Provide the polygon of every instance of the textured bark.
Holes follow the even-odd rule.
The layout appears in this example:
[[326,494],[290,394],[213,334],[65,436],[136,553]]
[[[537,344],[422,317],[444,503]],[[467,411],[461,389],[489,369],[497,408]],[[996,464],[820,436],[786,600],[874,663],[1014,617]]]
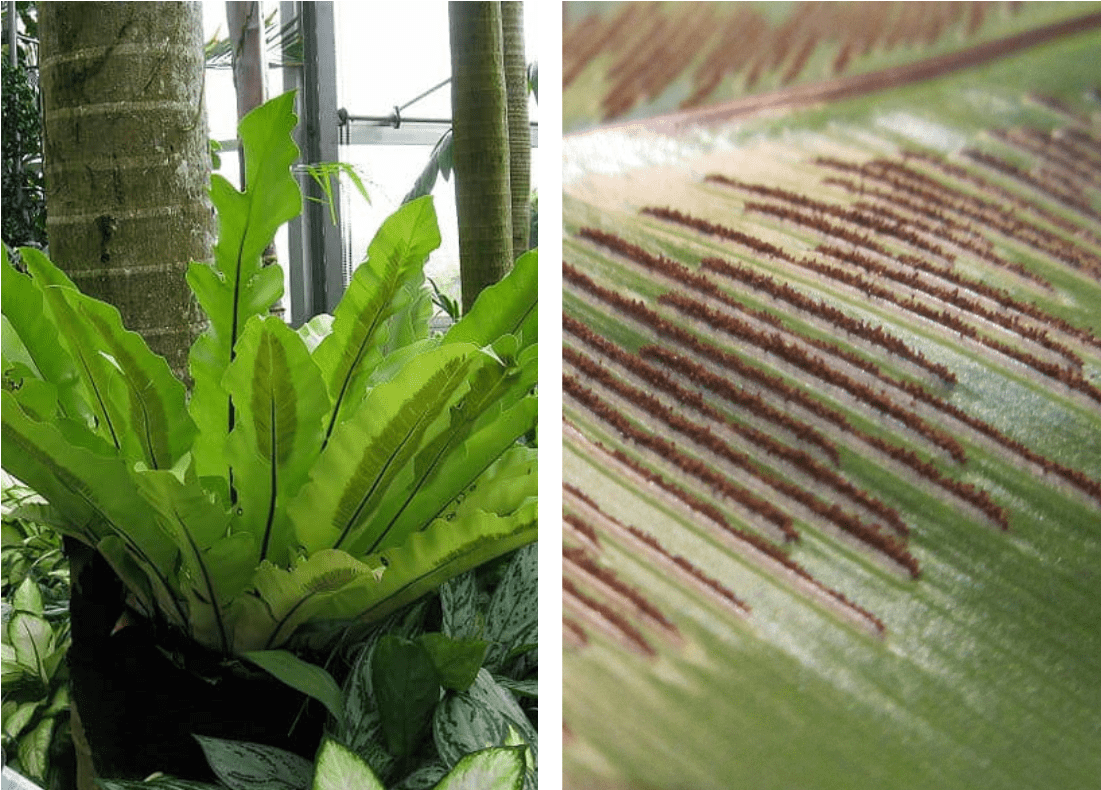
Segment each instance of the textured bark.
[[450,2],[449,7],[452,72],[453,156],[458,221],[463,311],[469,310],[480,291],[503,278],[513,263],[512,239],[510,167],[500,8],[500,2]]
[[[188,347],[203,326],[203,318],[184,279],[189,261],[210,259],[215,226],[208,198],[210,158],[203,102],[202,7],[197,3],[86,3],[52,2],[39,4],[49,253],[82,291],[117,306],[127,327],[141,333],[154,351],[165,356],[177,376],[186,377]],[[137,736],[145,729],[144,719],[134,717],[119,682],[135,678],[120,661],[125,640],[112,639],[112,629],[122,609],[122,585],[94,550],[67,539],[73,586],[70,608],[73,639],[69,658],[80,789],[89,788],[92,772],[137,776],[125,769],[123,754],[150,762],[162,744],[151,747]]]
[[163,2],[53,2],[40,4],[42,47],[41,67],[45,130],[45,168],[49,214],[47,228],[51,256],[84,292],[116,305],[126,326],[142,334],[153,350],[165,356],[177,375],[185,376],[188,347],[204,323],[183,276],[190,260],[209,260],[215,227],[207,195],[210,171],[207,128],[203,104],[203,58],[201,6],[197,3]]
[[507,97],[510,159],[510,184],[513,257],[517,257],[530,248],[531,136],[529,122],[527,72],[524,39],[523,1],[509,0],[501,3],[502,31],[505,76]]

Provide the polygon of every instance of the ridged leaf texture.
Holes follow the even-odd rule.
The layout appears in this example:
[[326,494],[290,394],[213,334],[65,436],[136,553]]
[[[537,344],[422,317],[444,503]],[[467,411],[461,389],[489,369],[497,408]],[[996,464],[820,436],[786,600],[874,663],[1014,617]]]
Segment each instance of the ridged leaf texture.
[[[116,447],[125,459],[142,462],[151,468],[171,468],[190,448],[195,428],[186,411],[184,386],[171,373],[165,360],[149,350],[141,336],[124,328],[116,308],[80,293],[68,278],[39,251],[24,250],[23,257],[61,340],[69,351],[67,356],[55,356],[45,371],[61,378],[50,383],[59,388],[59,396],[70,402],[69,411],[85,412],[77,402],[69,380],[71,360],[76,360],[76,369],[91,400],[90,406],[96,417],[99,435]],[[45,341],[30,339],[37,346]],[[70,423],[70,429],[75,430],[78,423]]]
[[386,353],[427,336],[427,306],[423,283],[423,265],[429,254],[440,245],[440,237],[432,198],[427,196],[405,205],[384,221],[368,248],[366,259],[354,272],[345,294],[333,315],[331,330],[316,348],[315,357],[329,392],[331,407],[325,426],[325,443],[329,441],[338,424],[356,412],[366,394],[368,377]]
[[212,176],[211,198],[218,215],[218,235],[213,264],[194,262],[188,269],[187,280],[209,320],[209,326],[192,347],[190,366],[194,384],[189,408],[201,432],[194,448],[195,460],[200,476],[219,475],[229,480],[224,455],[225,441],[234,423],[232,402],[222,387],[222,377],[235,356],[235,346],[249,318],[266,312],[282,294],[282,273],[279,267],[261,267],[261,256],[281,225],[301,213],[301,192],[289,168],[300,154],[290,134],[297,120],[292,111],[295,94],[289,92],[254,109],[240,123],[239,136],[246,165],[246,189],[241,193],[220,175]]
[[237,355],[224,376],[224,387],[236,405],[235,425],[225,448],[238,494],[238,514],[232,529],[249,531],[258,541],[257,563],[270,557],[276,564],[286,565],[295,536],[285,508],[303,486],[321,445],[324,419],[328,409],[328,398],[321,375],[301,336],[275,316],[248,321],[238,345]]
[[56,325],[46,313],[43,296],[29,276],[20,275],[9,262],[6,246],[0,252],[3,256],[1,293],[3,317],[5,370],[12,364],[22,364],[27,372],[19,379],[20,388],[12,390],[27,408],[28,404],[24,400],[27,378],[32,378],[48,386],[53,394],[39,411],[41,418],[52,417],[73,421],[85,428],[89,425],[92,415],[83,393],[80,377],[73,359],[61,344]]
[[[565,783],[574,788],[973,788],[1093,787],[1101,770],[1101,604],[1091,581],[1101,560],[1101,132],[1096,75],[1082,67],[1101,58],[1098,5],[981,5],[979,9],[1018,30],[1044,32],[1052,15],[1079,20],[1039,47],[1031,35],[1000,42],[1018,48],[947,74],[941,54],[959,43],[951,33],[937,40],[922,69],[882,73],[875,87],[844,99],[797,90],[767,113],[672,117],[566,138],[568,180],[563,205],[564,742]],[[789,28],[787,58],[809,42],[808,70],[828,64],[841,38],[875,31],[876,14],[891,14],[903,36],[965,6],[661,4],[660,15],[868,14],[868,28]],[[642,52],[659,43],[636,33]],[[750,66],[728,78],[738,87]]]
[[301,542],[308,548],[353,546],[362,540],[377,544],[385,535],[363,534],[392,487],[400,484],[399,475],[410,476],[409,465],[423,442],[447,428],[448,405],[461,396],[472,357],[480,351],[469,345],[453,345],[426,352],[410,361],[394,378],[373,388],[355,418],[341,424],[319,459],[308,483],[289,508]]
[[520,340],[520,350],[537,342],[538,318],[538,252],[533,250],[523,254],[517,259],[509,276],[486,289],[462,318],[451,327],[445,335],[444,342],[473,343],[480,346],[490,345],[503,335],[514,335]]

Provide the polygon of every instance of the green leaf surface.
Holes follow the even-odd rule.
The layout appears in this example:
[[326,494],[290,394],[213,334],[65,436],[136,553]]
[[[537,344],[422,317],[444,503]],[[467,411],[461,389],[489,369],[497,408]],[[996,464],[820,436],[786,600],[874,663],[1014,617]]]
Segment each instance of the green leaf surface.
[[316,770],[312,786],[312,790],[344,790],[348,788],[356,788],[360,790],[385,790],[384,786],[376,777],[369,766],[353,752],[334,740],[325,739],[318,753]]
[[3,643],[0,647],[0,668],[2,668],[2,679],[4,683],[18,682],[27,672],[17,660],[15,649],[8,641],[6,629]]
[[241,599],[237,605],[242,607],[236,645],[238,651],[276,648],[290,637],[296,627],[318,612],[328,607],[333,594],[361,576],[371,574],[371,568],[343,552],[327,550],[316,552],[309,557],[294,563],[288,571],[265,561],[256,571],[253,581],[261,601],[248,598]]
[[12,701],[9,708],[9,703],[5,703],[5,708],[3,722],[3,733],[7,739],[17,739],[34,718],[37,711],[42,701],[28,702],[20,704]]
[[464,756],[441,782],[436,785],[436,790],[519,790],[523,787],[525,765],[523,748],[511,747],[503,747],[484,750]]
[[412,772],[404,777],[394,790],[429,790],[437,785],[448,773],[447,767],[438,760],[427,763],[423,763]]
[[341,743],[365,758],[375,771],[386,777],[396,759],[385,748],[381,734],[381,724],[377,704],[371,688],[371,656],[384,631],[381,627],[373,633],[359,650],[343,689],[344,716],[340,726],[332,733]]
[[[70,444],[53,425],[29,420],[8,392],[3,392],[3,446],[4,468],[48,499],[55,509],[65,517],[65,532],[95,546],[103,536],[115,535],[160,588],[166,588],[172,575],[176,554],[173,543],[158,527],[153,511],[143,499],[133,496],[134,483],[124,461],[116,458],[107,458]],[[165,613],[171,616],[180,614],[170,607]]]
[[324,417],[328,410],[328,400],[321,376],[302,339],[278,317],[249,320],[238,344],[236,358],[227,370],[223,384],[236,406],[235,426],[226,445],[241,513],[232,528],[250,532],[258,539],[258,562],[270,557],[277,565],[287,564],[294,533],[285,508],[303,486],[321,445]]
[[222,790],[223,786],[187,780],[183,780],[172,777],[162,776],[143,781],[135,780],[116,780],[96,779],[96,785],[104,790]]
[[219,234],[212,264],[194,262],[188,269],[187,280],[211,323],[192,347],[190,365],[194,386],[189,408],[200,433],[194,451],[198,474],[228,476],[223,447],[233,424],[233,410],[227,393],[221,388],[224,372],[234,358],[236,344],[249,317],[266,313],[282,293],[282,273],[278,267],[261,267],[261,256],[280,226],[301,212],[301,192],[289,168],[300,154],[290,134],[297,120],[293,112],[294,93],[287,93],[256,108],[241,121],[238,133],[246,163],[245,192],[239,192],[221,176],[212,177],[211,197],[219,217]]
[[444,688],[464,692],[474,681],[484,661],[489,644],[485,640],[470,639],[456,640],[437,631],[420,635],[419,640],[430,656],[435,667],[440,683]]
[[43,613],[43,603],[38,584],[33,577],[27,576],[16,589],[12,599],[12,604],[15,610],[24,612],[41,617]]
[[266,650],[244,652],[244,657],[261,667],[286,684],[321,702],[338,721],[343,715],[343,701],[340,689],[331,675],[323,668],[305,661],[285,650]]
[[17,751],[20,768],[28,776],[44,782],[47,778],[47,771],[50,765],[49,756],[51,741],[56,722],[54,718],[46,718],[39,722],[30,733],[26,734],[19,740]]
[[[1096,80],[1083,65],[1101,57],[1094,19],[1077,33],[937,78],[720,122],[601,130],[566,140],[567,187],[563,205],[565,426],[564,775],[570,787],[668,788],[801,787],[1021,790],[1038,787],[1090,788],[1101,771],[1100,605],[1091,581],[1101,560],[1101,413],[1096,388],[1101,378],[1097,158],[1073,174],[1061,140],[1098,138]],[[849,511],[910,555],[882,550],[844,529],[832,504]],[[1050,12],[1028,3],[1014,25]],[[791,518],[786,535],[766,504]],[[841,373],[869,388],[840,387]]]
[[185,409],[185,390],[183,384],[173,376],[165,359],[153,353],[138,333],[124,330],[117,309],[74,292],[66,295],[83,319],[97,332],[102,353],[108,355],[118,372],[112,383],[112,393],[117,401],[126,403],[128,423],[127,435],[136,445],[130,456],[142,459],[152,469],[172,468],[189,450],[196,429]]
[[[429,254],[439,246],[440,240],[434,205],[429,196],[405,205],[384,221],[368,248],[367,258],[355,271],[344,295],[334,312],[331,331],[313,352],[329,392],[331,407],[325,430],[325,442],[329,440],[339,423],[356,413],[366,393],[365,383],[372,370],[399,339],[407,343],[427,335],[427,315],[416,318],[424,309],[417,306],[428,297],[423,292],[423,265]],[[414,331],[413,324],[419,319],[423,324],[423,332]]]
[[413,471],[409,465],[422,445],[446,429],[449,405],[460,396],[466,383],[465,373],[477,348],[458,344],[425,352],[407,363],[399,374],[391,380],[374,388],[354,418],[340,425],[313,468],[310,481],[288,507],[299,541],[310,550],[364,544],[368,553],[388,536],[365,531],[386,499],[392,485],[400,485]]
[[364,759],[381,779],[388,782],[394,778],[393,773],[402,767],[386,747],[376,698],[372,685],[372,668],[374,652],[384,635],[414,640],[424,631],[424,615],[429,606],[420,604],[392,616],[378,625],[359,649],[344,690],[345,715],[340,727],[332,735]]
[[481,631],[478,615],[478,591],[475,573],[471,571],[457,576],[441,586],[439,590],[442,612],[442,632],[455,639],[467,639],[480,637]]
[[453,148],[453,141],[452,130],[447,130],[434,146],[424,167],[416,179],[413,186],[403,199],[402,203],[407,203],[415,199],[431,194],[436,184],[438,176],[442,174],[445,181],[449,179],[452,166]]
[[256,564],[256,537],[246,532],[227,534],[231,516],[220,504],[211,500],[194,479],[181,481],[171,471],[144,471],[134,478],[140,493],[157,512],[157,521],[166,534],[172,536],[172,544],[180,547],[180,554],[185,570],[186,590],[192,598],[188,616],[195,638],[207,645],[228,652],[234,642],[232,623],[228,619],[228,604],[247,587]]
[[466,511],[452,519],[440,518],[400,546],[384,551],[380,556],[387,568],[376,590],[372,591],[370,603],[363,608],[360,616],[368,621],[377,620],[430,592],[449,579],[536,540],[538,532],[537,502],[529,499],[511,514],[500,515],[478,511]]
[[309,761],[294,753],[268,745],[223,739],[196,735],[209,765],[224,785],[232,790],[302,790],[309,786],[314,767]]
[[461,319],[450,328],[444,338],[444,343],[473,343],[480,346],[489,345],[503,335],[516,335],[520,340],[520,349],[537,342],[538,312],[538,250],[531,250],[520,256],[509,273],[500,281],[482,291],[474,304]]
[[[412,463],[412,473],[401,487],[396,487],[377,512],[366,534],[385,534],[385,544],[397,543],[449,509],[474,489],[491,490],[494,484],[482,482],[479,478],[498,476],[503,457],[520,437],[534,426],[537,415],[537,397],[529,395],[537,375],[535,347],[531,347],[522,364],[506,365],[488,353],[475,354],[466,374],[467,384],[459,400],[452,404],[449,424],[419,449]],[[514,510],[520,500],[503,491],[498,503],[478,505],[488,511],[504,513]]]
[[17,663],[30,672],[37,675],[44,685],[48,685],[49,679],[45,667],[45,660],[53,650],[53,632],[48,622],[41,617],[16,611],[6,623],[6,627],[9,643],[13,648]]
[[317,347],[332,331],[333,316],[322,313],[315,316],[301,326],[297,331],[304,341],[311,354],[315,351]]
[[484,637],[491,644],[486,659],[486,666],[492,671],[499,668],[515,649],[537,643],[538,621],[538,555],[537,546],[533,544],[518,550],[509,563],[503,578],[494,592],[486,616],[486,629]]
[[379,710],[382,730],[388,750],[397,757],[404,757],[416,750],[427,730],[441,693],[441,681],[431,654],[422,642],[388,635],[382,637],[374,651],[371,669],[372,687]]
[[537,755],[537,734],[522,710],[510,694],[498,685],[484,667],[479,672],[474,684],[465,692],[448,694],[438,707],[433,718],[433,734],[440,756],[453,768],[467,754],[491,747],[508,745],[512,733],[517,733]]
[[151,352],[139,334],[124,329],[117,308],[81,294],[67,277],[39,251],[28,249],[23,256],[73,360],[90,400],[101,434],[129,460],[143,462],[153,468],[169,468],[188,450],[195,429],[184,408],[185,394],[183,386],[171,373],[165,360]]
[[[18,273],[9,261],[6,246],[1,250],[3,276],[0,290],[6,338],[9,330],[17,337],[26,353],[26,360],[35,374],[55,387],[62,415],[85,424],[91,417],[91,412],[81,393],[80,378],[73,359],[61,344],[57,327],[45,310],[42,294],[29,277]],[[4,358],[9,358],[9,343],[6,339],[4,345]]]
[[498,685],[517,696],[536,698],[538,697],[538,688],[539,684],[537,679],[527,680],[517,680],[504,676],[494,675],[494,679]]

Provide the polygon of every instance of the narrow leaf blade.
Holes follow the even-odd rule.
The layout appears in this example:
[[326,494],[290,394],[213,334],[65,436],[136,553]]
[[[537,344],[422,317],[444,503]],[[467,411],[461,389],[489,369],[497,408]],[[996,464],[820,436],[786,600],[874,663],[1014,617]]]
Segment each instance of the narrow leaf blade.
[[[316,348],[315,356],[329,391],[332,407],[326,430],[326,438],[331,436],[337,425],[355,412],[365,396],[365,380],[387,352],[427,334],[427,323],[422,333],[412,327],[416,321],[427,322],[427,315],[419,304],[428,297],[423,292],[423,265],[429,254],[440,245],[440,237],[432,197],[426,197],[408,203],[384,221],[368,249],[367,258],[356,270],[340,303],[334,312],[331,331]],[[398,325],[403,317],[410,330],[407,336],[399,337]]]
[[239,192],[218,175],[212,179],[211,197],[218,213],[219,235],[212,264],[193,262],[187,273],[187,281],[209,319],[209,327],[191,349],[190,363],[194,387],[189,409],[200,431],[194,455],[200,476],[217,475],[229,478],[224,459],[224,445],[233,422],[229,398],[222,388],[222,378],[234,355],[236,344],[248,318],[268,311],[282,293],[282,274],[278,267],[261,267],[261,256],[280,226],[301,212],[301,192],[289,169],[300,154],[290,134],[297,120],[293,112],[294,95],[292,91],[269,101],[249,113],[240,123],[239,134],[246,164],[246,191]]
[[288,685],[321,702],[338,721],[343,716],[343,702],[340,689],[331,675],[323,668],[305,661],[285,650],[247,651],[244,656]]

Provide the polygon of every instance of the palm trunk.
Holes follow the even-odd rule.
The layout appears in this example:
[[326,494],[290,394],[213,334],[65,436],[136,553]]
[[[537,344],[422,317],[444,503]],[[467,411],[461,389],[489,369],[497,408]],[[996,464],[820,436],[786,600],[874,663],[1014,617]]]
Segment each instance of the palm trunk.
[[202,328],[202,318],[183,279],[189,261],[209,258],[215,228],[207,196],[210,171],[209,145],[203,103],[203,57],[201,7],[199,3],[84,2],[41,3],[42,64],[48,216],[47,227],[51,257],[63,267],[82,291],[118,306],[126,325],[144,336],[152,349],[166,357],[175,373],[184,376],[190,343]]
[[527,71],[524,42],[523,1],[509,0],[501,3],[503,49],[508,111],[508,133],[509,137],[511,210],[513,256],[519,256],[530,248],[531,134],[529,125]]
[[[45,138],[44,155],[48,211],[47,230],[51,256],[84,292],[117,306],[127,327],[142,334],[151,348],[166,357],[175,374],[185,378],[190,344],[203,327],[203,318],[184,279],[189,261],[210,258],[215,225],[208,198],[210,155],[203,101],[203,48],[200,3],[52,2],[40,4],[41,70]],[[119,771],[120,754],[145,751],[130,738],[119,737],[114,725],[121,702],[104,678],[103,663],[123,659],[111,629],[123,610],[121,584],[95,551],[67,543],[73,585],[71,605],[72,641],[69,657],[80,788],[90,788],[93,762],[100,771]]]
[[452,96],[454,137],[453,150],[459,235],[463,310],[468,311],[481,290],[498,281],[509,271],[513,261],[510,174],[506,92],[504,78],[500,2],[450,2],[449,6],[452,71]]

